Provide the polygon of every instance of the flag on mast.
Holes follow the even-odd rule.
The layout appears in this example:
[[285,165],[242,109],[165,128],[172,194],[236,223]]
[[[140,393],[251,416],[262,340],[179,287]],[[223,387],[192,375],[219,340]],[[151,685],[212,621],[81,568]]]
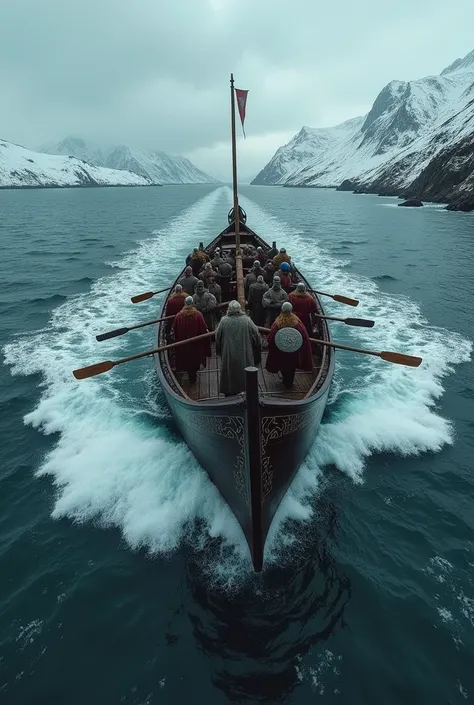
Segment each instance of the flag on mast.
[[248,90],[244,90],[235,88],[238,109],[242,125],[243,134],[245,139],[246,135],[245,134],[244,124],[245,118],[246,105]]

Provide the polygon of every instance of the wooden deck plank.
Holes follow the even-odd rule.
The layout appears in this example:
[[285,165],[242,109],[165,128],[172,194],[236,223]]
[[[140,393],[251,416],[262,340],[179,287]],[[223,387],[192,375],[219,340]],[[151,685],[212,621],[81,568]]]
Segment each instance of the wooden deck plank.
[[219,396],[218,381],[218,362],[219,364],[218,357],[214,356],[210,358],[209,357],[207,362],[209,369],[208,378],[209,376],[209,396],[217,398]]
[[[263,349],[261,363],[258,367],[259,371],[258,378],[260,395],[274,399],[283,398],[295,400],[303,398],[311,386],[319,370],[319,361],[317,357],[313,356],[314,367],[312,372],[296,370],[293,388],[289,390],[285,389],[283,385],[281,375],[268,372],[265,368],[267,351]],[[198,371],[198,378],[196,384],[190,384],[186,373],[182,374],[178,380],[184,392],[195,401],[216,399],[225,397],[219,391],[220,357],[215,356],[215,346],[213,342],[212,349],[212,357],[207,358],[207,367]]]
[[[200,399],[209,397],[209,376],[208,368],[199,371],[197,375],[198,383],[198,398]],[[209,362],[209,357],[207,360],[207,365]]]

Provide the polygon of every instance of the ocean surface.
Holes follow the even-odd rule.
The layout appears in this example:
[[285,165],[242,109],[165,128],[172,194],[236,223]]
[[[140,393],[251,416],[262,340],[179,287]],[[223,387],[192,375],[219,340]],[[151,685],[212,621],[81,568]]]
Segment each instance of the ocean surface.
[[286,249],[318,289],[361,299],[357,310],[326,300],[331,315],[374,318],[373,330],[332,324],[333,337],[346,345],[421,355],[424,363],[417,369],[390,364],[373,357],[339,351],[329,406],[313,448],[279,509],[268,544],[264,573],[254,576],[243,536],[225,504],[176,433],[148,358],[80,383],[71,376],[74,368],[153,347],[153,327],[97,344],[95,334],[155,317],[160,297],[133,306],[130,295],[169,286],[190,249],[223,229],[232,197],[228,186],[184,186],[180,187],[0,191],[0,342],[3,355],[0,376],[0,705],[223,705],[228,702],[366,705],[438,705],[474,702],[474,376],[471,358],[474,318],[474,217],[429,206],[418,209],[398,208],[396,199],[320,190],[241,186],[242,202],[252,229]]

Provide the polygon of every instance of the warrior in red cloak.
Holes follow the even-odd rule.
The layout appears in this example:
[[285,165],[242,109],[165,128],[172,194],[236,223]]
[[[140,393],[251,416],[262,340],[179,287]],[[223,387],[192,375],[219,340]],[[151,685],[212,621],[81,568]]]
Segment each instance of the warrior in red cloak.
[[[313,363],[311,344],[306,329],[298,317],[292,311],[292,305],[287,302],[282,305],[281,313],[276,319],[271,328],[267,338],[268,346],[268,354],[265,368],[272,373],[282,372],[284,388],[290,389],[293,385],[296,368],[308,371],[312,371]],[[300,334],[299,346],[295,352],[291,350],[294,341],[288,336],[288,341],[278,339],[277,335],[285,328],[292,328]],[[281,347],[287,347],[288,351],[284,351]],[[299,335],[293,335],[297,340]]]
[[[173,294],[169,298],[166,305],[166,311],[165,316],[174,316],[181,311],[184,306],[187,294],[183,290],[183,286],[179,284],[175,286]],[[170,341],[170,336],[173,323],[173,319],[166,321],[166,339],[168,344]]]
[[305,284],[301,282],[297,284],[296,290],[289,295],[289,301],[293,307],[293,312],[303,323],[309,336],[313,337],[313,314],[317,314],[318,311],[315,299],[306,290]]
[[[195,382],[197,378],[197,372],[201,366],[206,367],[206,358],[211,356],[211,349],[210,338],[205,339],[179,346],[174,349],[175,359],[175,368],[177,372],[181,372],[186,371],[191,383]],[[175,342],[186,340],[193,337],[198,336],[208,331],[203,315],[194,307],[192,297],[188,296],[185,300],[184,308],[176,315],[172,327]]]

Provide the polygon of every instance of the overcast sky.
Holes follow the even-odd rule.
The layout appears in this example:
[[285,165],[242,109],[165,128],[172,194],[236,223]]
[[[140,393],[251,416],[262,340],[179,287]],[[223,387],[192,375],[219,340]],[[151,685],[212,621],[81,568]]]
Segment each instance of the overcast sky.
[[230,178],[229,109],[229,74],[233,70],[238,88],[249,89],[246,126],[247,140],[239,139],[239,172],[242,179],[251,179],[270,159],[277,147],[289,140],[302,126],[329,126],[368,111],[378,92],[392,79],[409,80],[440,72],[445,66],[474,49],[474,0],[400,0],[390,5],[379,0],[339,0],[332,2],[317,0],[0,0],[0,137],[32,147],[73,134],[89,139],[184,154],[206,171],[220,178]]

